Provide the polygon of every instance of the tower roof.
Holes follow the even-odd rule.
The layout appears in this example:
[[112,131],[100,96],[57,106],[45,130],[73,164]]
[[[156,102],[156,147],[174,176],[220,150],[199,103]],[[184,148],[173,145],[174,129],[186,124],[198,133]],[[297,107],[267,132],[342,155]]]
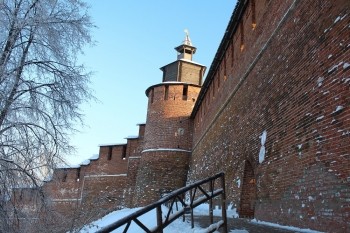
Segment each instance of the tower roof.
[[185,30],[185,38],[182,44],[174,49],[177,51],[177,60],[164,66],[160,68],[163,72],[162,82],[170,82],[185,83],[190,84],[201,85],[204,74],[206,67],[198,63],[192,61],[193,55],[196,51],[196,48],[192,44],[191,40],[189,36],[188,30]]
[[176,47],[175,49],[178,53],[178,60],[181,59],[191,60],[192,62],[193,53],[194,55],[196,51],[196,47],[193,46],[191,40],[189,36],[189,33],[187,29],[185,29],[185,38],[182,44],[181,45]]
[[186,29],[184,30],[185,34],[185,40],[183,42],[184,45],[192,46],[192,43],[189,36],[189,31]]

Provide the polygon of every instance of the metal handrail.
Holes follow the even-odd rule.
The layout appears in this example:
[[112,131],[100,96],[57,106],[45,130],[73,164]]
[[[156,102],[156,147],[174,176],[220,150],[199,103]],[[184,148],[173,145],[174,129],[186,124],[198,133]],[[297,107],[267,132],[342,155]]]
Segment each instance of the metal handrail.
[[[217,196],[221,195],[222,220],[218,222],[217,226],[224,229],[224,233],[227,233],[226,203],[225,186],[225,182],[224,173],[219,173],[211,177],[193,183],[170,193],[156,202],[146,206],[139,210],[109,225],[108,225],[97,231],[97,233],[105,233],[110,232],[124,225],[125,225],[123,233],[127,232],[132,222],[134,222],[147,233],[151,233],[155,232],[159,233],[163,233],[163,229],[175,220],[181,216],[183,216],[183,221],[185,212],[189,209],[191,212],[191,217],[192,229],[194,226],[193,209],[203,203],[209,201],[209,207],[210,223],[213,224],[213,206],[212,199]],[[152,229],[150,229],[140,222],[139,217],[154,209],[156,210],[157,216],[157,226]],[[161,206],[167,203],[171,204],[164,220],[162,213]],[[215,180],[220,179],[221,188],[214,190]],[[184,197],[188,191],[190,195],[190,202],[189,204],[185,202]],[[209,183],[209,192],[204,189],[203,185]],[[183,206],[180,210],[178,207],[178,202]],[[201,195],[196,194],[199,189]],[[173,214],[175,206],[177,211]]]

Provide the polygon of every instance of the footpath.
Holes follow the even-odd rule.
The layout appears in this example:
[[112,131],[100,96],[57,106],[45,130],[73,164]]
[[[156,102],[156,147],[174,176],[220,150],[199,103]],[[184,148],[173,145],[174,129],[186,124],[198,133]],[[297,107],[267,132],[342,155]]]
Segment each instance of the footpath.
[[[259,224],[255,222],[253,222],[249,219],[233,218],[228,218],[228,233],[298,233],[301,231],[294,231],[275,227]],[[210,220],[208,216],[195,216],[194,219],[195,224],[203,228],[207,228],[210,224]],[[214,223],[220,221],[222,217],[214,217]],[[217,230],[221,233],[223,233],[222,229]]]

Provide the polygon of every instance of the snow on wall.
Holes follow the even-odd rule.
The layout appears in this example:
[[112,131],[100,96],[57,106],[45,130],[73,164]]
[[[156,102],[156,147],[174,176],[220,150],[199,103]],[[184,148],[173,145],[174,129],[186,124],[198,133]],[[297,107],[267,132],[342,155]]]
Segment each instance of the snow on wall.
[[265,129],[262,134],[259,138],[261,139],[261,146],[259,154],[259,163],[262,163],[264,161],[265,157],[265,145],[267,136],[267,132]]

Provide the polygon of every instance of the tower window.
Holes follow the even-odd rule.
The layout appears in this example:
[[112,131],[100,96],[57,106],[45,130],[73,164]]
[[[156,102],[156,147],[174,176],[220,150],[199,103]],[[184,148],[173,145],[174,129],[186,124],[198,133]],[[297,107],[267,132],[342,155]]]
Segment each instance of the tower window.
[[183,100],[187,100],[188,92],[188,85],[184,85],[183,88]]
[[112,155],[113,147],[111,146],[109,146],[108,151],[107,159],[110,160],[112,159]]
[[210,105],[211,97],[211,89],[210,88],[212,87],[209,87],[207,92],[208,98],[206,99],[208,99],[207,103],[209,104],[207,105]]
[[214,78],[213,83],[211,86],[212,90],[212,98],[216,97],[215,96],[215,87],[216,89],[215,84],[215,80]]
[[154,99],[154,89],[152,89],[151,92],[151,103],[153,103]]
[[169,99],[168,98],[169,92],[169,86],[167,85],[165,85],[164,99],[165,100]]
[[241,53],[243,51],[244,47],[244,29],[243,20],[240,24],[240,28],[241,38],[241,42],[240,47]]
[[125,144],[123,147],[122,155],[122,159],[125,160],[126,156],[126,150],[127,148]]
[[226,68],[226,54],[223,58],[223,67],[224,79],[226,82],[227,77]]
[[234,64],[234,44],[232,39],[231,44],[231,68]]
[[64,169],[64,174],[63,175],[62,182],[66,182],[67,178],[67,171],[68,170]]
[[79,181],[80,177],[80,168],[77,168],[76,181]]
[[251,0],[251,4],[252,16],[252,29],[254,30],[256,27],[256,18],[255,13],[256,15],[255,8],[255,0]]
[[216,77],[218,85],[218,90],[220,87],[220,75],[216,75]]

